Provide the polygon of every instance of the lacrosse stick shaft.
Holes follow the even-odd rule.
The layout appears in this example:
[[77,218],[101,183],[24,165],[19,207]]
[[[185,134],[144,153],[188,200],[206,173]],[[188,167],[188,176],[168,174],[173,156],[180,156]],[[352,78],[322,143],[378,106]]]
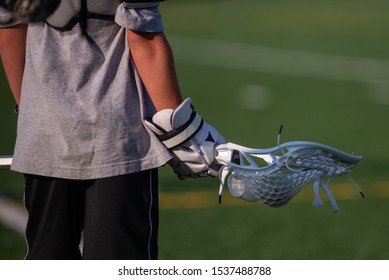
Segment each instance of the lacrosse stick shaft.
[[0,156],[0,169],[10,169],[11,163],[12,165],[12,156]]

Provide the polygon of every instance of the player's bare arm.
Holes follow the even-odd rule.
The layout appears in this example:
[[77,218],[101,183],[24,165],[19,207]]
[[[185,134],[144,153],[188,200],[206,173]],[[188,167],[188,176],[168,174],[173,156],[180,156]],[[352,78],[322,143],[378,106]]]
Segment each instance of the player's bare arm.
[[216,143],[225,143],[224,138],[211,126],[206,123],[202,119],[194,110],[190,99],[183,100],[181,94],[175,69],[174,60],[171,48],[163,32],[154,33],[138,32],[128,30],[128,39],[131,52],[135,65],[146,88],[157,112],[153,117],[145,123],[151,130],[159,136],[162,141],[172,154],[173,158],[170,163],[174,170],[180,178],[208,176],[207,175],[216,176],[218,167],[214,167],[214,156],[213,148]]
[[12,27],[0,29],[0,54],[5,72],[8,79],[9,84],[17,104],[19,104],[24,67],[25,59],[26,37],[27,25],[22,24]]
[[178,107],[182,103],[182,99],[175,69],[173,54],[169,44],[163,32],[153,33],[143,32],[128,30],[128,37],[129,45],[134,63],[148,92],[157,111],[169,108],[174,109]]

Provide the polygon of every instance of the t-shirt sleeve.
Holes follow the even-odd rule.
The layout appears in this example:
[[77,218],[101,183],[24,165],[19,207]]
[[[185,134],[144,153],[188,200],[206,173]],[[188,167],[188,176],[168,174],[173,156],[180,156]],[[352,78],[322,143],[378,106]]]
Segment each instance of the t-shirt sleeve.
[[23,22],[23,21],[19,19],[15,19],[12,17],[12,13],[6,10],[5,8],[1,7],[0,8],[0,28],[7,27],[9,27],[17,25]]
[[126,3],[121,3],[116,12],[115,18],[115,22],[121,26],[132,30],[146,32],[163,32],[163,26],[162,17],[159,10],[158,6],[154,7],[136,7],[136,8],[131,5],[127,5]]

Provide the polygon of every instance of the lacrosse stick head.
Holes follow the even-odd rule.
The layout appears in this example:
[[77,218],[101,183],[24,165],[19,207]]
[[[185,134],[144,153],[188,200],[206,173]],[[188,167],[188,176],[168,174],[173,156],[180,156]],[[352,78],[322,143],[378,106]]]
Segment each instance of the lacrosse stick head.
[[232,195],[238,198],[248,201],[260,201],[269,206],[274,207],[279,207],[284,205],[290,201],[302,188],[306,184],[311,181],[313,182],[315,196],[314,205],[319,206],[323,204],[319,195],[319,188],[323,189],[329,198],[335,212],[339,210],[335,200],[328,188],[329,182],[338,175],[350,174],[352,170],[362,157],[349,154],[329,146],[313,142],[294,141],[296,142],[288,142],[269,149],[253,149],[230,143],[220,145],[216,147],[216,161],[222,165],[220,173],[221,186],[220,195],[226,183]]

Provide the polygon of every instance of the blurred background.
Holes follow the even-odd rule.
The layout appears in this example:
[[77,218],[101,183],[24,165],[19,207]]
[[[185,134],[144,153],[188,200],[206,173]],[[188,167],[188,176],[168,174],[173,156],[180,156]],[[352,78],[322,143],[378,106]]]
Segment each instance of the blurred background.
[[[168,166],[160,169],[160,259],[389,259],[389,221],[386,216],[389,211],[389,132],[387,126],[389,114],[389,2],[385,0],[245,0],[238,1],[222,0],[170,0],[161,4],[166,33],[174,51],[181,87],[185,97],[191,97],[199,113],[230,141],[254,148],[266,148],[275,146],[280,125],[284,125],[281,142],[300,140],[320,142],[364,157],[353,173],[353,179],[362,189],[367,199],[362,199],[347,178],[337,178],[330,186],[341,209],[337,214],[332,213],[330,204],[323,195],[325,205],[319,209],[312,206],[313,195],[310,183],[286,207],[272,208],[256,203],[245,202],[234,198],[225,190],[222,205],[218,204],[218,178],[210,178],[179,181]],[[26,250],[23,234],[25,215],[22,208],[23,192],[23,179],[20,174],[2,170],[0,174],[0,259],[23,259]],[[12,154],[15,139],[16,117],[13,112],[13,101],[2,69],[0,75],[0,155]]]

